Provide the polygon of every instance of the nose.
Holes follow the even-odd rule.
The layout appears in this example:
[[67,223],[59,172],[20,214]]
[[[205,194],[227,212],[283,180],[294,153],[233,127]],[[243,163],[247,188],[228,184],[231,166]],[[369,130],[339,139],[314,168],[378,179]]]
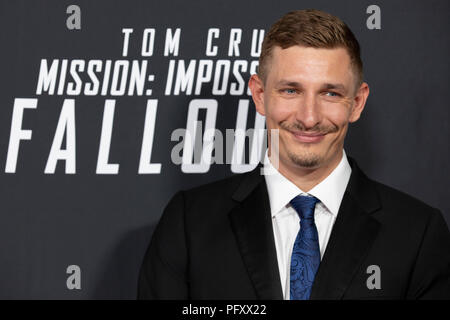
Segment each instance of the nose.
[[305,129],[310,129],[317,125],[321,121],[321,117],[320,108],[318,101],[314,94],[310,93],[305,93],[301,99],[298,99],[298,103],[296,107],[296,120],[302,123]]

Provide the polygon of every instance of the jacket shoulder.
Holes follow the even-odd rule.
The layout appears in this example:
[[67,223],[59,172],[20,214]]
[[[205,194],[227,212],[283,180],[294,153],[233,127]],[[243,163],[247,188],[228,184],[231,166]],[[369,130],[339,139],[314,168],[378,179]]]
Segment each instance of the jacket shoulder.
[[245,172],[247,173],[233,174],[227,177],[194,187],[183,190],[184,193],[190,196],[202,195],[202,197],[207,194],[215,194],[218,192],[223,192],[227,190],[232,190],[236,189],[240,182],[249,172]]
[[440,211],[421,200],[407,193],[382,183],[372,180],[379,196],[384,210],[391,211],[403,216],[408,219],[418,219],[422,221],[427,220]]
[[184,194],[186,209],[196,208],[194,209],[205,208],[209,208],[214,211],[219,211],[226,208],[230,204],[235,204],[232,200],[233,195],[245,178],[252,174],[253,170],[245,173],[234,174],[228,177],[213,181],[212,182],[180,191]]

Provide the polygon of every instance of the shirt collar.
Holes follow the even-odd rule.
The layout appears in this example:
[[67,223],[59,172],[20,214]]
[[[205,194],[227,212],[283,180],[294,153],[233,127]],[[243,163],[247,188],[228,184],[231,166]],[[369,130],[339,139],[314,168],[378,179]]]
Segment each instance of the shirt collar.
[[272,164],[268,157],[267,149],[264,159],[264,170],[271,173],[265,175],[265,179],[267,187],[272,217],[279,213],[283,208],[287,206],[292,199],[300,194],[311,195],[319,199],[322,204],[326,207],[331,214],[337,215],[343,197],[351,174],[351,169],[344,149],[342,159],[338,165],[325,179],[315,186],[307,193],[303,191],[279,172]]

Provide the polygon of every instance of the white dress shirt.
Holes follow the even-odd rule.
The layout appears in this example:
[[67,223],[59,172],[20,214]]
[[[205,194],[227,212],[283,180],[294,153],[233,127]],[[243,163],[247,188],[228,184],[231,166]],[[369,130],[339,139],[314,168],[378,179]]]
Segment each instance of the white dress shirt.
[[300,189],[277,170],[273,166],[269,159],[266,151],[264,162],[264,170],[272,174],[265,175],[265,179],[269,198],[278,263],[284,300],[290,300],[290,263],[293,246],[300,228],[300,219],[298,214],[295,210],[289,203],[293,198],[301,194],[313,196],[321,201],[316,204],[314,216],[319,238],[320,253],[322,258],[324,253],[335,221],[338,213],[341,202],[351,174],[351,169],[344,150],[342,159],[336,168],[322,181],[306,193]]

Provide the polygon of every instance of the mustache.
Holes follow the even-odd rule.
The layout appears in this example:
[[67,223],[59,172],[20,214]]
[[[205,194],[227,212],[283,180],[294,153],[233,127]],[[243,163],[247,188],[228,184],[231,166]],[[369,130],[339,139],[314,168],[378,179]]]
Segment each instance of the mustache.
[[280,125],[281,128],[290,131],[300,131],[305,133],[314,134],[324,134],[333,133],[338,131],[338,127],[334,125],[327,125],[317,124],[313,127],[309,128],[306,127],[300,122],[291,123],[281,122]]

